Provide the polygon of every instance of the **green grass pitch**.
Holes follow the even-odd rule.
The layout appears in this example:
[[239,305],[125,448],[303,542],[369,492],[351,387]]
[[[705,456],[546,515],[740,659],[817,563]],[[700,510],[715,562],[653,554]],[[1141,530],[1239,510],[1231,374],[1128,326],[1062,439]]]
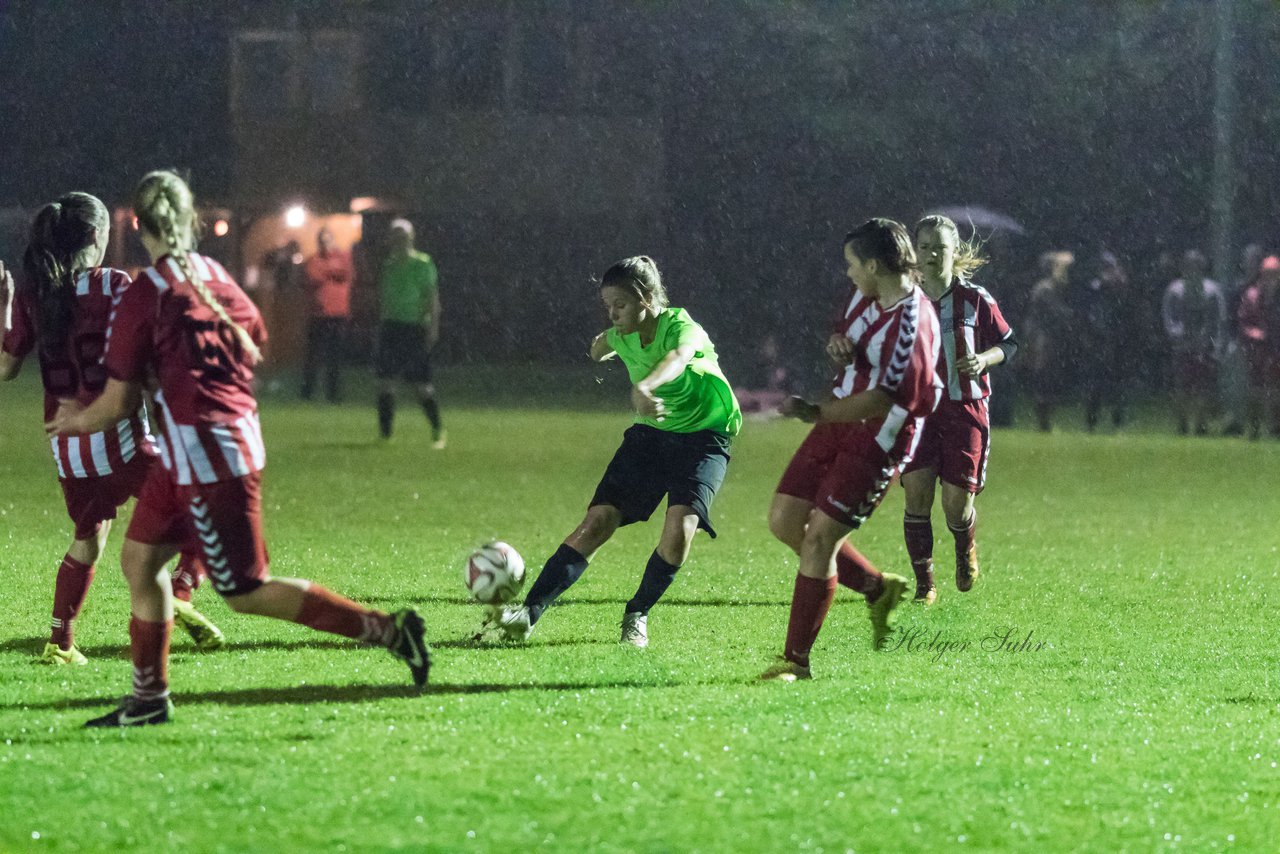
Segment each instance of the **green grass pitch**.
[[[651,617],[649,650],[620,649],[617,624],[658,535],[657,520],[622,530],[524,647],[475,648],[464,640],[481,615],[464,597],[460,569],[469,548],[497,535],[516,545],[534,572],[576,522],[627,421],[617,376],[601,389],[614,406],[572,410],[480,405],[456,376],[444,400],[451,445],[433,453],[420,411],[402,404],[395,440],[377,443],[371,406],[308,406],[265,395],[267,531],[276,574],[308,577],[383,609],[417,603],[437,652],[429,693],[411,696],[405,667],[385,654],[292,625],[233,615],[206,586],[195,602],[228,633],[229,648],[202,656],[178,633],[170,669],[178,716],[171,726],[91,734],[79,726],[128,691],[127,594],[118,570],[119,525],[77,628],[88,667],[46,670],[30,663],[45,638],[53,575],[70,533],[39,423],[37,388],[30,376],[0,393],[0,851],[182,850],[187,851],[1050,851],[1273,850],[1280,835],[1280,725],[1274,601],[1280,591],[1280,445],[1220,439],[1183,440],[1150,428],[1119,435],[1001,431],[994,436],[989,489],[979,502],[983,577],[972,594],[957,594],[949,573],[950,540],[936,512],[942,599],[931,612],[903,607],[900,631],[919,630],[915,648],[873,653],[864,604],[842,590],[814,651],[814,681],[791,685],[752,683],[782,644],[796,560],[770,537],[763,518],[778,476],[806,428],[794,423],[748,421],[715,511],[721,538],[697,540],[691,559]],[[901,491],[896,488],[854,542],[883,568],[908,573],[901,537]],[[1030,648],[994,651],[983,639],[1008,631]]]

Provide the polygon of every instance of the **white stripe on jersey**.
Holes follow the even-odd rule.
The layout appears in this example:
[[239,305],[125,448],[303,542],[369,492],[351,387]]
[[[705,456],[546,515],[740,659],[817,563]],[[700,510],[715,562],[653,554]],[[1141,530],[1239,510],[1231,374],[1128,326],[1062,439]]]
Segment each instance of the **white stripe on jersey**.
[[88,476],[87,472],[84,468],[80,448],[80,436],[69,436],[67,439],[67,455],[72,471],[74,477],[79,478],[83,478]]
[[213,466],[208,458],[197,431],[193,425],[178,425],[179,439],[183,445],[198,482],[203,483],[212,483],[217,482],[218,478]]
[[190,253],[188,257],[191,261],[198,276],[203,280],[212,280],[214,277],[202,256],[196,253]]
[[156,445],[161,458],[162,463],[165,469],[172,471],[173,469],[172,459],[169,452],[167,443],[162,430],[161,434],[156,436]]
[[122,419],[117,425],[120,443],[121,455],[123,461],[127,462],[132,459],[136,451],[135,441],[131,425],[128,419]]
[[104,476],[113,473],[109,462],[104,431],[89,435],[92,456],[97,476]]
[[895,444],[899,433],[908,416],[907,410],[898,404],[894,404],[884,418],[881,428],[876,437],[877,445],[887,453],[891,451]]
[[168,290],[169,286],[161,274],[152,267],[148,267],[144,272],[152,282],[159,292],[163,292]]
[[210,431],[215,438],[220,449],[232,473],[238,477],[247,476],[251,471],[230,429],[225,425],[217,425],[210,428]]
[[104,296],[112,296],[112,289],[111,278],[113,270],[104,268],[101,272],[102,278],[102,292]]
[[262,437],[259,416],[254,412],[237,420],[237,424],[241,429],[242,435],[249,448],[254,469],[259,470],[265,466],[265,447]]
[[[972,305],[966,302],[964,309],[964,323],[962,332],[966,353],[973,354],[977,353],[976,330],[977,316],[976,305]],[[981,389],[974,377],[965,377],[963,381],[970,396],[981,396]]]
[[165,259],[168,266],[176,280],[180,281],[187,280],[176,260],[170,255]]
[[168,437],[168,444],[171,455],[172,469],[175,473],[178,485],[192,485],[191,467],[183,447],[181,437],[177,426],[167,406],[165,406],[162,392],[157,392],[156,399],[164,416],[164,431]]
[[205,256],[201,256],[212,271],[217,280],[226,283],[231,283],[233,281],[223,266],[215,259]]
[[76,277],[76,296],[86,296],[89,292],[89,271],[83,271]]
[[50,442],[53,455],[57,468],[59,478],[63,480],[66,476],[61,457],[59,446],[59,441],[60,437],[51,437]]

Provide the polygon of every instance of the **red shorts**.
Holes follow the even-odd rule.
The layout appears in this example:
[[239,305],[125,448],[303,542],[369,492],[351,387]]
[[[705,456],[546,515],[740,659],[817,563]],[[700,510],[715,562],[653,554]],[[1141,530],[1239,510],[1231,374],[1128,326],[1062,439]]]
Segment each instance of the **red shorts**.
[[882,499],[894,475],[900,473],[901,463],[891,458],[876,442],[876,431],[860,423],[823,423],[815,426],[795,453],[783,475],[776,492],[808,501],[834,520],[856,529],[868,518]]
[[163,471],[155,456],[139,453],[121,468],[108,475],[86,478],[69,478],[60,480],[68,513],[75,527],[75,540],[86,540],[95,537],[101,529],[104,522],[115,519],[119,507],[140,493],[151,468]]
[[914,457],[904,470],[908,472],[926,469],[933,469],[942,481],[962,488],[976,495],[983,489],[989,452],[990,432],[987,399],[970,402],[946,400],[942,401],[936,410],[925,419],[924,429]]
[[215,589],[224,596],[240,595],[257,589],[267,576],[269,560],[262,530],[260,472],[231,480],[211,484],[175,485],[167,471],[157,466],[158,476],[150,477],[144,487],[127,534],[130,539],[147,544],[170,544],[185,550],[193,547],[202,554],[205,571]]

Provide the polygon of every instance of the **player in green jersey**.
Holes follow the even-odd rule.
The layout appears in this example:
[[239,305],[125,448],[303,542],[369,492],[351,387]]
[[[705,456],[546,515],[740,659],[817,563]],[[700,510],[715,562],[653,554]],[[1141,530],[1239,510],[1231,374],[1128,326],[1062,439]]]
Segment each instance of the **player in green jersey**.
[[585,517],[546,563],[521,607],[509,609],[494,620],[509,639],[524,641],[545,610],[581,576],[594,554],[621,526],[647,520],[666,497],[667,507],[661,537],[645,568],[638,590],[625,607],[620,642],[647,647],[647,616],[687,558],[696,531],[701,527],[714,537],[709,510],[726,472],[731,441],[741,428],[742,414],[708,336],[684,309],[669,307],[660,274],[652,259],[640,255],[614,264],[601,278],[600,293],[612,326],[594,338],[589,355],[597,362],[616,357],[626,366],[632,385],[631,400],[637,415],[597,487]]

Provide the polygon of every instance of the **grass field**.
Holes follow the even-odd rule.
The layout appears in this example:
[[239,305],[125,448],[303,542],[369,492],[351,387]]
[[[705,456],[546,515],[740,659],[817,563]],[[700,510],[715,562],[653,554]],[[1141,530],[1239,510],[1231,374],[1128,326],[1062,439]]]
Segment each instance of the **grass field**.
[[[494,535],[510,540],[536,569],[577,520],[626,422],[621,388],[603,387],[618,407],[583,411],[459,405],[468,395],[456,375],[445,403],[451,447],[432,453],[421,413],[403,407],[395,440],[378,444],[370,406],[330,408],[265,397],[267,531],[277,574],[307,576],[384,609],[417,602],[437,651],[429,693],[411,696],[405,667],[388,656],[291,625],[234,615],[206,587],[195,600],[229,635],[229,649],[202,656],[176,635],[171,671],[178,718],[168,727],[91,734],[79,726],[128,690],[127,602],[114,535],[77,630],[89,667],[51,670],[30,664],[46,635],[53,574],[70,532],[39,425],[32,377],[0,393],[0,850],[369,851],[399,850],[802,851],[1273,851],[1280,836],[1280,726],[1274,604],[1280,596],[1280,444],[1178,439],[1154,430],[1099,436],[998,431],[979,533],[985,576],[972,594],[957,594],[945,571],[950,543],[936,514],[944,587],[934,610],[903,609],[902,627],[954,646],[872,652],[864,605],[843,590],[813,653],[815,680],[790,686],[751,682],[782,644],[796,561],[768,535],[763,516],[778,475],[806,428],[794,423],[748,422],[716,509],[720,539],[702,540],[650,622],[651,647],[644,652],[618,647],[618,620],[657,536],[657,522],[622,530],[524,648],[475,648],[464,640],[480,613],[462,597],[461,564],[469,548]],[[901,536],[901,491],[895,489],[855,542],[883,567],[908,572]],[[984,639],[1007,632],[1033,647],[995,651]]]

